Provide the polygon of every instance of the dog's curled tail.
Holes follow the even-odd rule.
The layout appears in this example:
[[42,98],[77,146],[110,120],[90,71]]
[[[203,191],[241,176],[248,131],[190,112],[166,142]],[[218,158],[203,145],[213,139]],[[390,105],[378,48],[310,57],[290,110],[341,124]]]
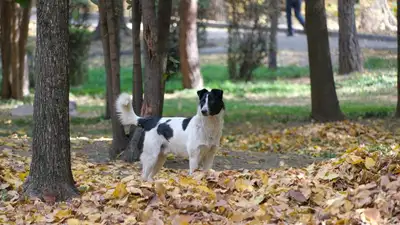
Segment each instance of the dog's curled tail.
[[116,111],[120,121],[122,125],[137,125],[138,116],[136,114],[133,109],[132,104],[132,99],[131,95],[126,93],[121,93],[123,94],[120,94],[116,101]]

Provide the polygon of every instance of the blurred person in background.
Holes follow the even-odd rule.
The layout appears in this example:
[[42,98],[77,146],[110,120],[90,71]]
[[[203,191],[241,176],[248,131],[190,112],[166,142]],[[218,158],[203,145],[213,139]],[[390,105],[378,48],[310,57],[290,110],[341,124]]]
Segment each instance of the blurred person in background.
[[304,29],[305,23],[303,16],[301,14],[301,8],[302,0],[286,0],[286,6],[287,24],[288,31],[287,35],[289,36],[293,36],[294,32],[293,33],[292,20],[292,7],[294,10],[295,16],[302,26],[303,26]]

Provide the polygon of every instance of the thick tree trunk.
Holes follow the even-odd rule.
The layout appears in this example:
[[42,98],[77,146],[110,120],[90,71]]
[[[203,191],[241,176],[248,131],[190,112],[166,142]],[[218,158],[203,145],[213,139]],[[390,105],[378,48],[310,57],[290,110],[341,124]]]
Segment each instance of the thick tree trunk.
[[336,93],[331,61],[329,43],[327,25],[326,21],[325,2],[324,0],[309,0],[306,5],[306,28],[309,58],[311,86],[312,114],[313,119],[320,122],[343,120],[344,116],[341,111]]
[[120,60],[119,55],[120,51],[119,40],[119,22],[118,18],[119,14],[118,10],[118,6],[116,2],[104,0],[99,0],[99,6],[101,14],[102,27],[102,35],[104,43],[103,42],[103,47],[109,47],[103,51],[108,53],[108,59],[104,59],[109,61],[104,63],[109,65],[107,71],[107,81],[111,88],[107,90],[108,103],[110,108],[113,134],[113,138],[112,145],[109,151],[109,156],[111,160],[116,159],[119,154],[124,150],[129,140],[126,138],[123,126],[119,122],[115,109],[115,102],[120,92]]
[[24,184],[24,194],[27,196],[51,199],[58,201],[62,201],[78,195],[79,193],[75,186],[71,170],[70,144],[69,127],[69,87],[68,64],[68,12],[69,2],[65,0],[55,0],[51,1],[43,0],[39,0],[37,6],[38,18],[37,51],[36,55],[38,72],[37,82],[34,103],[34,117],[32,151],[32,159],[29,176]]
[[271,26],[269,42],[268,49],[268,67],[273,70],[277,69],[277,38],[278,22],[280,13],[279,6],[280,1],[278,0],[272,0],[271,5],[272,10],[270,13],[270,22]]
[[200,67],[198,47],[197,40],[197,0],[180,0],[180,32],[179,43],[181,72],[183,77],[183,87],[189,89],[199,89],[203,87],[203,79],[200,72]]
[[3,79],[2,98],[8,99],[6,98],[22,99],[24,95],[24,83],[28,82],[23,78],[26,78],[24,70],[25,70],[26,42],[27,42],[29,21],[31,6],[31,1],[28,1],[27,7],[23,8],[17,3],[13,1],[3,1],[0,6],[1,10],[0,15],[1,24],[0,25],[2,27],[1,38],[2,41],[1,46],[2,51]]
[[162,76],[165,69],[166,55],[166,46],[169,35],[169,29],[171,18],[172,0],[164,0],[159,2],[157,17],[156,15],[155,4],[155,0],[142,0],[141,3],[143,15],[143,37],[145,45],[145,68],[144,91],[144,98],[141,113],[144,116],[161,116],[162,110],[164,83]]
[[[396,111],[395,117],[400,118],[400,23],[397,23],[397,93],[398,97]],[[396,14],[397,16],[397,21],[400,21],[400,12],[398,9]],[[398,0],[397,2],[397,8],[399,8],[400,7],[400,3]]]
[[12,3],[7,1],[0,1],[0,7],[1,13],[0,11],[1,43],[1,49],[2,71],[2,89],[1,96],[3,99],[7,99],[11,98],[11,40],[11,35],[12,25],[10,21],[13,17]]
[[348,74],[354,72],[361,72],[363,69],[363,60],[361,51],[358,40],[355,19],[355,12],[354,8],[355,0],[339,0],[338,6],[339,18],[339,74]]

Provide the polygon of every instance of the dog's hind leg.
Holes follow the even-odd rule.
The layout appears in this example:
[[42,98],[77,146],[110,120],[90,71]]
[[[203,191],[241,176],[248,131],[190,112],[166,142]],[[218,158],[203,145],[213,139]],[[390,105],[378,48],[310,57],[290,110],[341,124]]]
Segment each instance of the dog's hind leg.
[[154,148],[149,141],[145,140],[144,143],[143,151],[140,157],[140,158],[142,165],[142,179],[146,181],[151,181],[152,179],[151,175],[153,174],[160,154],[160,148]]
[[157,161],[151,174],[150,175],[151,179],[159,172],[165,163],[166,159],[167,159],[167,155],[163,154],[165,153],[160,152],[159,157],[158,155]]
[[147,153],[143,152],[141,156],[142,170],[142,179],[145,181],[150,181],[152,180],[150,176],[151,175],[153,171],[157,161],[157,157],[156,157],[152,154]]

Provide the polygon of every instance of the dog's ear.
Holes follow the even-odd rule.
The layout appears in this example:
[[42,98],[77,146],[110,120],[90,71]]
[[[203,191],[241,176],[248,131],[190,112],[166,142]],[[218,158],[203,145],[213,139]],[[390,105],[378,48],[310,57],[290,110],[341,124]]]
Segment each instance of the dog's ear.
[[223,98],[223,90],[219,89],[213,89],[210,91],[214,94],[213,95],[221,99]]
[[208,93],[208,90],[206,89],[201,89],[203,90],[198,90],[197,93],[198,97],[200,98],[198,99],[203,99],[201,98],[205,95],[204,94]]

